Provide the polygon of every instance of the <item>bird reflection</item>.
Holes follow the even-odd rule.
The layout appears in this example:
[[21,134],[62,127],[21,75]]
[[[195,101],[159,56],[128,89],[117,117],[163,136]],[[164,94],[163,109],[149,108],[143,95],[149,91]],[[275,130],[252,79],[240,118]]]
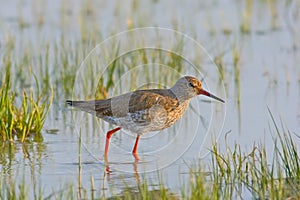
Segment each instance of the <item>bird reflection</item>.
[[[106,181],[110,181],[111,177],[111,175],[113,172],[111,169],[108,157],[106,154],[104,157],[104,171],[105,175],[103,176],[108,180]],[[136,157],[133,163],[133,170],[137,184],[139,185],[140,183],[140,177],[138,171],[138,164],[140,161],[139,156],[137,159]]]

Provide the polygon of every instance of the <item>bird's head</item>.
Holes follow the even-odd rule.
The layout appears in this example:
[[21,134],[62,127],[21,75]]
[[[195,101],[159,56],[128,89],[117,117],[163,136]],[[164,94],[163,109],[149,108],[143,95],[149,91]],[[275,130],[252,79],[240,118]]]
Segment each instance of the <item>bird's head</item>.
[[176,82],[176,83],[171,89],[171,90],[176,96],[178,98],[181,100],[188,100],[192,98],[193,97],[200,95],[204,95],[212,98],[224,103],[225,101],[208,92],[202,88],[202,83],[197,78],[190,76],[185,76],[181,78]]

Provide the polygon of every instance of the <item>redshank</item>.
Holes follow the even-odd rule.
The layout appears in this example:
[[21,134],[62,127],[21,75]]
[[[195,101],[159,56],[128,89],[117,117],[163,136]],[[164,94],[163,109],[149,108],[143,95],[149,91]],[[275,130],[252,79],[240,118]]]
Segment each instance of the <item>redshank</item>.
[[77,101],[72,101],[70,100],[66,101],[68,105],[79,108],[81,110],[93,114],[107,122],[115,125],[119,127],[107,132],[104,156],[107,157],[110,140],[111,136],[122,128],[131,132],[137,134],[136,140],[133,149],[132,153],[136,160],[139,160],[138,153],[138,145],[140,136],[148,132],[162,130],[169,127],[182,117],[188,106],[191,98],[200,95],[204,95],[215,99],[221,102],[225,103],[223,100],[204,90],[200,81],[194,77],[188,76],[184,76],[177,81],[174,86],[169,89],[158,89],[138,90],[107,99],[101,100]]

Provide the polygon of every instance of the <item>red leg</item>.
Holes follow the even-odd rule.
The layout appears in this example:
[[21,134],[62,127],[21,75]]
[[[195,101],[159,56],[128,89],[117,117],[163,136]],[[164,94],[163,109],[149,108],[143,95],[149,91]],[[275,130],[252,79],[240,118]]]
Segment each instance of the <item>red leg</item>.
[[137,150],[138,148],[138,144],[140,137],[140,135],[137,135],[137,136],[134,147],[132,153],[136,160],[140,160],[138,154]]
[[111,136],[116,132],[120,130],[121,128],[122,127],[118,127],[114,129],[107,132],[106,137],[105,151],[104,154],[106,157],[108,154],[108,150]]

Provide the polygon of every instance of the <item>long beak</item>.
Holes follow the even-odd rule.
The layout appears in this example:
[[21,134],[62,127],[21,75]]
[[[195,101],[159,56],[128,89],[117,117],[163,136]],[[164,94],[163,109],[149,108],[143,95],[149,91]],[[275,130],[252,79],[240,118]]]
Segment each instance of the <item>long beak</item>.
[[203,89],[201,89],[200,92],[200,94],[210,97],[219,101],[225,103],[225,101],[218,97],[217,97],[214,95],[208,92]]

